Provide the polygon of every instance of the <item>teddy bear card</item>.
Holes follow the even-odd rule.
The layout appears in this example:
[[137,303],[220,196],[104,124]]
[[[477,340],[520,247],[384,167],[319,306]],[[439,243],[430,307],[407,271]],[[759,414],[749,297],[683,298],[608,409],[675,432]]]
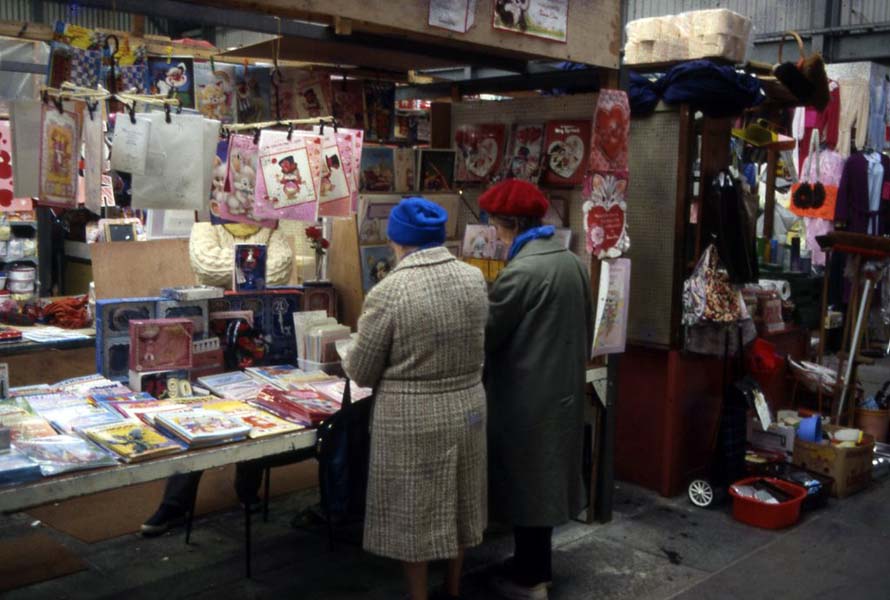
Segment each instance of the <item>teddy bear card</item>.
[[587,120],[558,120],[547,122],[544,148],[546,156],[545,165],[545,182],[552,185],[573,186],[582,184],[588,157],[588,145],[591,133],[591,122]]
[[347,217],[351,214],[352,200],[352,192],[349,181],[352,177],[352,141],[348,134],[336,134],[326,136],[322,151],[321,172],[318,199],[318,208],[317,217]]
[[201,114],[210,119],[218,120],[223,123],[231,123],[235,121],[236,112],[235,99],[235,67],[231,65],[224,65],[216,64],[214,69],[209,62],[195,62],[194,67],[195,87],[197,104],[197,108]]
[[258,153],[259,157],[254,199],[254,209],[256,217],[311,221],[316,219],[321,178],[322,138],[309,132],[301,131],[288,132],[263,130],[260,136]]
[[227,152],[221,160],[218,155],[214,164],[213,186],[214,190],[211,200],[211,211],[220,217],[227,220],[261,225],[265,227],[274,227],[274,220],[262,221],[254,213],[254,199],[258,153],[258,147],[252,135],[233,134],[228,139]]

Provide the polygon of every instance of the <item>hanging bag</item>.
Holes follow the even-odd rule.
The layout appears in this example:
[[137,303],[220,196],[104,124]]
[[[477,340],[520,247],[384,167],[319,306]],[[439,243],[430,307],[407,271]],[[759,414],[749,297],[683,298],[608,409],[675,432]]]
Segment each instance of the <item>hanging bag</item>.
[[790,209],[795,215],[832,221],[834,217],[838,191],[838,187],[834,185],[823,184],[820,180],[822,176],[821,169],[822,158],[820,148],[818,128],[813,130],[811,137],[808,157],[801,169],[802,175],[801,181],[792,186],[792,192]]
[[[803,42],[799,34],[793,30],[783,33],[778,52],[778,63],[773,70],[775,77],[800,101],[821,111],[825,109],[830,100],[827,75],[823,58],[819,53],[806,54]],[[794,38],[798,46],[800,57],[796,62],[783,62],[783,51],[784,41],[787,36]]]
[[692,274],[684,283],[683,300],[683,324],[689,326],[700,324],[705,322],[726,323],[742,320],[746,317],[740,292],[732,287],[728,273],[720,264],[716,247],[712,244],[705,249]]

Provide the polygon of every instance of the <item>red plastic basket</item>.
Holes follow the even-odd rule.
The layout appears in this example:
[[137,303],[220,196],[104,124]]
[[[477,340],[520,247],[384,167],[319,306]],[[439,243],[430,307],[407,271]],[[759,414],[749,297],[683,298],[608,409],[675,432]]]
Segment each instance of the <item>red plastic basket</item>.
[[738,481],[733,485],[750,485],[759,480],[765,480],[792,496],[791,500],[777,504],[768,504],[755,499],[741,496],[735,492],[730,485],[729,492],[733,498],[733,517],[739,521],[757,527],[769,529],[780,529],[795,524],[799,519],[802,501],[807,497],[807,491],[804,487],[774,478],[764,477],[750,477]]

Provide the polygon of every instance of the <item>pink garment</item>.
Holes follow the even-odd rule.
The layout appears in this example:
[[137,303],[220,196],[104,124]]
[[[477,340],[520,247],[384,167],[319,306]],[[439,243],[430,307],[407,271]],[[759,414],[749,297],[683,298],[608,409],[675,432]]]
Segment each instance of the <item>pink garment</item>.
[[800,181],[814,183],[818,181],[825,185],[831,185],[838,186],[844,169],[845,161],[843,157],[835,150],[823,150],[818,153],[818,166],[812,156],[807,156],[802,166],[800,173]]
[[831,233],[834,229],[833,222],[826,220],[809,217],[805,217],[804,222],[806,230],[806,243],[807,247],[810,251],[811,259],[813,265],[824,266],[826,259],[825,253],[821,249],[815,237]]

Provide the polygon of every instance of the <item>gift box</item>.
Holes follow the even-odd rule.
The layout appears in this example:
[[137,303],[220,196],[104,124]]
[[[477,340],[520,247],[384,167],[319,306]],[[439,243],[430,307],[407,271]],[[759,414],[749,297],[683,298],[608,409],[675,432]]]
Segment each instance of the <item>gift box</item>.
[[209,333],[209,301],[205,299],[203,300],[177,301],[178,300],[162,300],[158,302],[157,316],[164,319],[181,318],[185,318],[191,320],[193,324],[193,339],[197,340],[205,338]]
[[104,337],[120,337],[129,335],[129,320],[134,319],[144,320],[157,318],[157,303],[164,298],[156,297],[141,297],[139,298],[104,299],[96,300],[96,309],[95,320],[97,341]]
[[192,365],[192,345],[193,323],[188,319],[154,319],[150,320],[134,320],[130,322],[130,346],[129,369],[139,372],[181,369],[190,369]]
[[220,298],[224,296],[225,288],[210,286],[190,286],[186,287],[162,288],[161,295],[168,299],[182,301],[205,300]]

